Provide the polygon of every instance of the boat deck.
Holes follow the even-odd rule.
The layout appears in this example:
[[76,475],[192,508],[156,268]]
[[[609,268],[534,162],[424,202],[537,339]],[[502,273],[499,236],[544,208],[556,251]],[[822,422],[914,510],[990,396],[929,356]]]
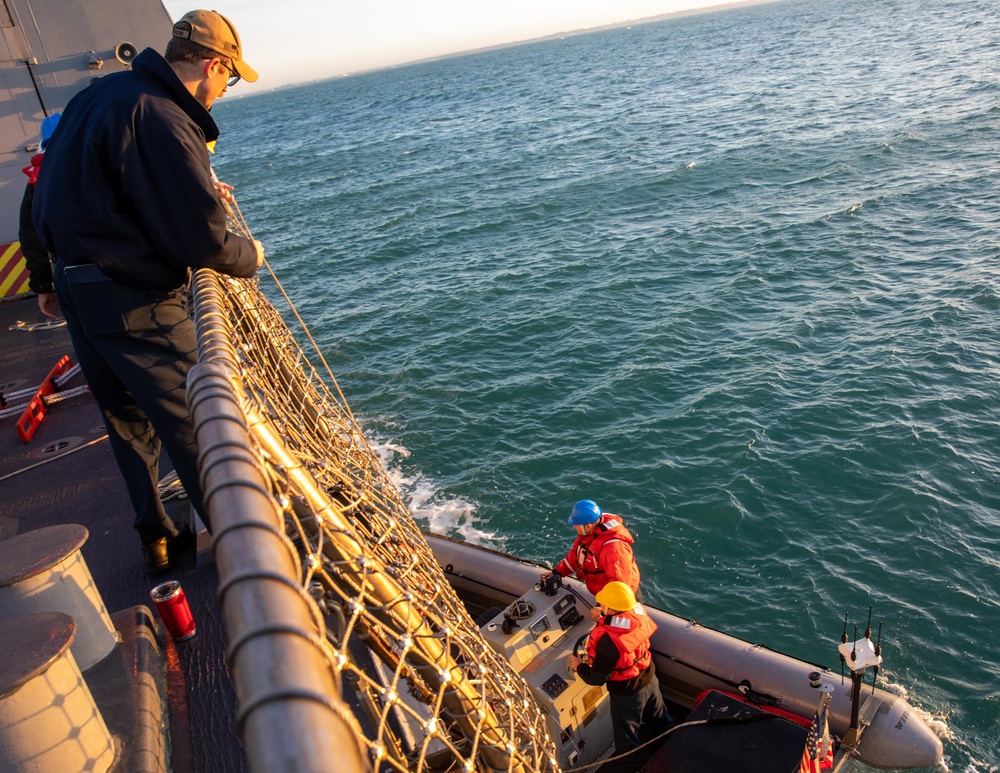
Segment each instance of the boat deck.
[[[192,639],[175,644],[158,629],[166,676],[166,699],[169,705],[169,759],[164,764],[176,773],[236,773],[249,769],[235,725],[236,696],[225,665],[226,630],[215,595],[217,580],[207,532],[199,534],[199,546],[167,573],[146,576],[127,494],[108,444],[98,408],[89,393],[52,404],[31,441],[24,444],[16,431],[16,416],[0,419],[0,539],[8,539],[20,533],[65,523],[85,525],[90,535],[81,552],[118,629],[132,624],[119,622],[119,613],[138,606],[153,609],[148,592],[161,581],[179,579],[189,601],[199,631]],[[66,327],[34,330],[15,329],[19,323],[43,322],[35,297],[0,303],[0,391],[8,393],[39,385],[64,353],[76,362]],[[102,661],[85,674],[103,714],[122,711],[113,705],[120,700],[111,670]],[[166,503],[172,517],[187,518],[187,500],[176,499]],[[67,382],[66,389],[85,383],[80,375]],[[170,470],[169,458],[164,457],[160,477]],[[114,718],[105,718],[115,733]]]

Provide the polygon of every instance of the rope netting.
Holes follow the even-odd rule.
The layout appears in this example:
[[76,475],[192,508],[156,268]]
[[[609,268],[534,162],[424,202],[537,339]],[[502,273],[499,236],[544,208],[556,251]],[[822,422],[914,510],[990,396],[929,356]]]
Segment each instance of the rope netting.
[[[264,295],[257,280],[239,280],[199,270],[194,281],[194,313],[199,332],[199,363],[226,361],[231,369],[223,380],[247,427],[248,448],[225,451],[228,458],[253,459],[262,475],[288,551],[293,554],[298,591],[311,607],[314,630],[300,633],[299,638],[315,638],[340,694],[312,696],[343,716],[373,769],[407,771],[550,771],[559,769],[543,713],[525,683],[487,643],[445,576],[376,451],[370,446],[314,342],[314,359],[325,367],[325,377],[310,361],[276,308]],[[220,499],[205,488],[215,531],[221,586],[227,586],[216,512]],[[241,687],[241,668],[233,668],[242,711],[251,687]],[[211,457],[199,428],[203,448],[202,473],[206,479],[206,459]],[[230,629],[248,626],[228,619]],[[225,528],[227,534],[239,529],[237,523]],[[313,342],[300,318],[301,331]]]

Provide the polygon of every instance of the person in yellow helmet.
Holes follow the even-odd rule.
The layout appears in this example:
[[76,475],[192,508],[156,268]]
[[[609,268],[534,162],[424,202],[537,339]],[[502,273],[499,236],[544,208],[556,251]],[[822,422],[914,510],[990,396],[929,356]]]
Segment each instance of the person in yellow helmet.
[[[650,638],[657,628],[629,586],[621,581],[613,581],[606,584],[595,597],[602,614],[587,640],[587,663],[575,655],[570,655],[570,666],[585,683],[596,686],[606,685],[610,698],[615,750],[616,755],[624,754],[646,742],[656,733],[666,730],[674,722],[663,700],[650,651]],[[623,773],[637,769],[638,760],[634,754],[616,762],[612,769]]]

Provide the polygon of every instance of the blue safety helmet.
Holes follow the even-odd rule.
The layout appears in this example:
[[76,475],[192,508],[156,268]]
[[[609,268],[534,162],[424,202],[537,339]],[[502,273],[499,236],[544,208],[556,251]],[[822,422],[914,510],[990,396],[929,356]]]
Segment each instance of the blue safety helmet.
[[597,503],[588,499],[577,501],[573,507],[567,522],[569,526],[575,526],[596,523],[601,517],[603,513]]
[[46,117],[41,124],[41,133],[40,149],[44,150],[47,143],[53,134],[62,114],[58,112]]

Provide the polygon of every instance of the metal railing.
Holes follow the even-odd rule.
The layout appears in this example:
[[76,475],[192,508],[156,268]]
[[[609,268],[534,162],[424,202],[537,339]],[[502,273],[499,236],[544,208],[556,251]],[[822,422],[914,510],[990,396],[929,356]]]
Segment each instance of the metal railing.
[[253,280],[236,280],[199,269],[192,285],[200,362],[189,376],[188,397],[197,427],[205,501],[213,526],[221,601],[231,638],[229,660],[239,699],[238,723],[253,771],[476,770],[523,772],[559,770],[544,718],[522,679],[488,646],[449,583],[379,459],[355,421],[331,374],[322,379],[298,346],[281,317]]

